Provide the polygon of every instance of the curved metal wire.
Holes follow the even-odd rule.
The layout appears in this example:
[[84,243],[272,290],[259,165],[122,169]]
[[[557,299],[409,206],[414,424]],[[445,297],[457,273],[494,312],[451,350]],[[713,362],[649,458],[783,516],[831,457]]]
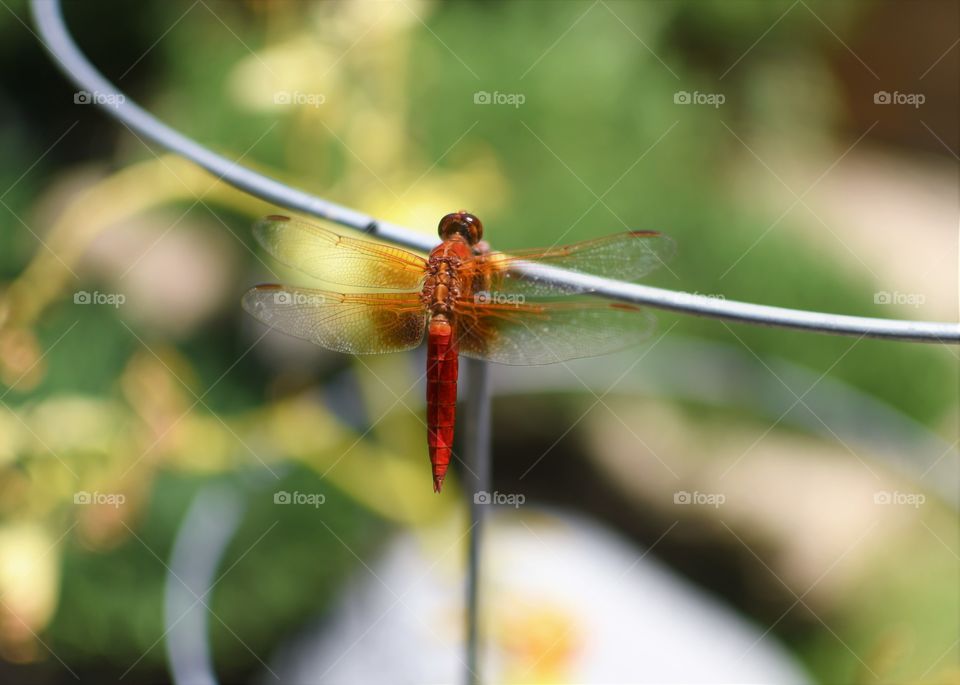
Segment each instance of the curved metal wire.
[[176,533],[164,584],[164,623],[165,647],[172,680],[176,685],[218,685],[210,645],[208,619],[210,594],[217,581],[215,577],[223,555],[239,527],[246,504],[238,491],[227,483],[206,486],[194,498]]
[[[700,316],[832,334],[916,341],[960,344],[960,323],[907,321],[850,316],[790,309],[714,298],[613,280],[557,269],[555,276],[557,282],[589,288],[602,297]],[[437,241],[407,228],[378,220],[368,215],[315,196],[253,171],[213,152],[157,119],[128,98],[111,98],[109,104],[102,98],[94,99],[105,111],[148,139],[189,159],[231,185],[268,202],[374,235],[380,239],[418,250],[430,250]],[[65,26],[59,0],[31,0],[31,8],[44,45],[68,77],[83,91],[120,95],[120,90],[97,71],[76,45]]]

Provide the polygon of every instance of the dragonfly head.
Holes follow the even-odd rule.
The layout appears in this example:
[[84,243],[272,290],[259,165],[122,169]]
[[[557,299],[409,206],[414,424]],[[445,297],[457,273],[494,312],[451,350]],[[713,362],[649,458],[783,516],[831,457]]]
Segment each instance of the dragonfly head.
[[467,243],[472,246],[476,244],[482,239],[483,229],[481,221],[475,216],[461,209],[461,211],[446,215],[440,220],[438,230],[439,235],[442,239],[447,240],[459,234]]

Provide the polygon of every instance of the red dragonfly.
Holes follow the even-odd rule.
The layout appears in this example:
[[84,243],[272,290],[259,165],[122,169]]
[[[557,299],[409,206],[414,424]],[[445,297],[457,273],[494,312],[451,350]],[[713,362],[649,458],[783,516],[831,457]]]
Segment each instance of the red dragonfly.
[[649,335],[654,317],[636,306],[593,298],[585,288],[550,281],[550,266],[633,282],[666,260],[673,243],[657,232],[631,231],[565,246],[503,253],[490,252],[482,238],[482,223],[472,214],[462,211],[443,216],[439,224],[440,243],[426,258],[403,249],[341,235],[298,219],[274,215],[257,222],[254,236],[274,258],[315,278],[341,285],[387,291],[343,293],[279,285],[260,285],[245,293],[243,308],[262,322],[285,333],[311,341],[333,351],[352,354],[396,352],[418,347],[427,333],[427,433],[435,493],[440,491],[452,456],[459,355],[506,364],[544,364],[603,354],[633,345]]

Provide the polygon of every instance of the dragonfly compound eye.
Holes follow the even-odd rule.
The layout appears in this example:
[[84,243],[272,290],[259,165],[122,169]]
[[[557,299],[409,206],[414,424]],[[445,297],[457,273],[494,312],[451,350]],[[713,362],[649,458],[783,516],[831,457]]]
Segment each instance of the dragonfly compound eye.
[[455,235],[459,234],[466,240],[468,244],[474,245],[482,239],[483,229],[481,221],[475,216],[465,211],[461,211],[444,216],[439,223],[438,232],[440,237],[445,240],[451,238]]

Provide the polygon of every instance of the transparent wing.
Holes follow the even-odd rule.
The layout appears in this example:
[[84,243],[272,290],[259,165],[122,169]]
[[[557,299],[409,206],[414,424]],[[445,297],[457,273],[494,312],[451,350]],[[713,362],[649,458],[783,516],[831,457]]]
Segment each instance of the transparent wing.
[[244,295],[242,303],[245,310],[267,325],[290,335],[306,339],[334,351],[353,354],[373,354],[406,350],[418,346],[422,340],[427,320],[427,314],[417,293],[396,293],[344,294],[320,290],[272,285],[263,285],[251,289]]
[[280,262],[320,279],[340,285],[398,290],[418,290],[425,275],[426,260],[418,255],[399,248],[383,245],[367,240],[346,237],[302,220],[274,214],[258,221],[254,228],[254,234],[260,244]]
[[491,294],[522,295],[529,297],[547,297],[590,292],[587,287],[572,285],[561,285],[550,282],[549,269],[558,268],[625,281],[636,281],[667,261],[673,254],[674,242],[658,232],[631,231],[569,245],[550,248],[516,251],[509,254],[495,252],[480,256],[464,267],[464,273],[481,289],[488,290]]
[[477,303],[470,301],[459,302],[455,308],[460,354],[505,364],[522,365],[548,364],[576,358],[600,355],[632,346],[649,337],[656,321],[649,312],[633,305],[614,303],[594,298],[580,297],[565,301],[512,303]]

